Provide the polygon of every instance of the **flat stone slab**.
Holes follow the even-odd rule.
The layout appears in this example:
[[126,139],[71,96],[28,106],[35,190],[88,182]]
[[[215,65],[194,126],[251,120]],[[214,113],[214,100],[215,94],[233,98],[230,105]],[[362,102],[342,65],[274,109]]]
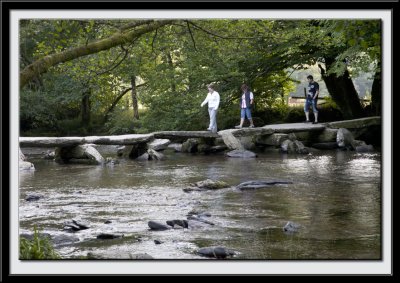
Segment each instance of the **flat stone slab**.
[[85,143],[101,144],[106,145],[134,145],[134,144],[147,142],[153,139],[154,138],[153,134],[132,134],[130,135],[106,136],[89,136],[84,138]]
[[168,139],[176,141],[177,140],[185,140],[191,138],[216,138],[220,137],[218,134],[209,132],[210,131],[163,131],[159,132],[152,133],[154,134],[154,138],[159,139]]
[[381,125],[381,117],[379,116],[375,116],[373,117],[361,118],[357,119],[340,121],[327,123],[327,126],[331,128],[337,128],[355,129],[364,128],[370,126],[376,126]]
[[63,147],[80,145],[85,143],[84,141],[84,137],[21,137],[20,136],[19,141],[21,147],[55,147],[59,146]]
[[274,133],[289,133],[293,132],[314,131],[323,131],[326,127],[327,126],[323,123],[319,124],[305,123],[289,123],[285,124],[280,124],[268,125],[261,127],[264,129],[269,130],[273,130]]
[[106,136],[99,136],[77,137],[19,137],[20,147],[64,147],[80,145],[88,143],[92,144],[111,145],[134,145],[134,144],[147,142],[153,139],[153,134],[134,134],[130,135]]

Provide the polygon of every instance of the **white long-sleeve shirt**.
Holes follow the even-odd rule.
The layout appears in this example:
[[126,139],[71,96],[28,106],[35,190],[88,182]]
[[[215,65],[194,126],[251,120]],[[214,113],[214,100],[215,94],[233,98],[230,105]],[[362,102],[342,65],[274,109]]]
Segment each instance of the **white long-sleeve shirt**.
[[217,110],[219,106],[220,100],[220,96],[218,92],[214,91],[212,93],[208,93],[206,98],[205,99],[202,103],[201,106],[206,105],[204,104],[208,103],[208,107]]

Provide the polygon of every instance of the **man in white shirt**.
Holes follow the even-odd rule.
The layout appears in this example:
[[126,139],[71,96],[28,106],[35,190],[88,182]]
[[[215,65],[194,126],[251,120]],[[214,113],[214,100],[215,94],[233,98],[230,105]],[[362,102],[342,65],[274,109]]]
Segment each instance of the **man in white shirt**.
[[220,97],[219,93],[215,91],[215,89],[214,85],[210,84],[208,87],[208,92],[207,96],[203,102],[201,103],[201,107],[203,107],[207,102],[208,104],[208,110],[210,118],[210,120],[209,127],[206,129],[214,133],[218,132],[217,131],[217,122],[216,120],[217,116],[217,112],[219,105],[220,101]]

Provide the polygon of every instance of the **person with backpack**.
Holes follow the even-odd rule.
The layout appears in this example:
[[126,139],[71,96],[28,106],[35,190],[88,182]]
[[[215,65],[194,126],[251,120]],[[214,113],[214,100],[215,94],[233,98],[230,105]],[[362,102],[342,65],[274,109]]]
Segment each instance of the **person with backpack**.
[[250,123],[250,128],[254,128],[254,124],[252,119],[251,110],[254,103],[254,95],[246,84],[241,85],[242,95],[240,101],[241,116],[240,125],[235,126],[235,128],[242,128],[245,118],[246,118],[246,116]]

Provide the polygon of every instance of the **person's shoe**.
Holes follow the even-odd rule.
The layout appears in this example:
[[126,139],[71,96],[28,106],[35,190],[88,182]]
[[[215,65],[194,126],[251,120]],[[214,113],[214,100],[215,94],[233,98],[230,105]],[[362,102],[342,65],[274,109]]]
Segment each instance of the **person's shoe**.
[[234,127],[237,129],[239,129],[243,127],[239,125],[238,125]]
[[209,128],[207,128],[207,131],[211,131],[211,129]]
[[319,122],[316,121],[312,122],[312,124],[319,124],[317,123]]
[[255,126],[254,125],[250,125],[249,128],[254,128]]

